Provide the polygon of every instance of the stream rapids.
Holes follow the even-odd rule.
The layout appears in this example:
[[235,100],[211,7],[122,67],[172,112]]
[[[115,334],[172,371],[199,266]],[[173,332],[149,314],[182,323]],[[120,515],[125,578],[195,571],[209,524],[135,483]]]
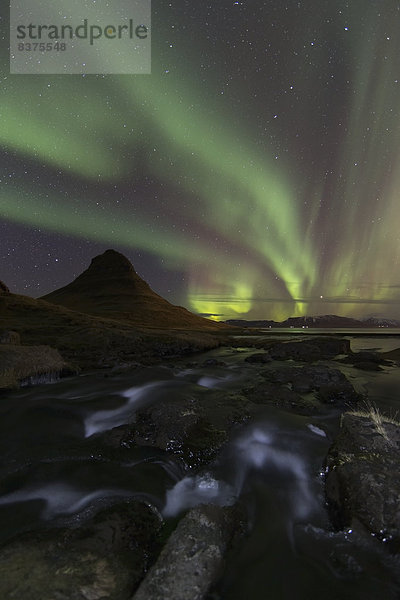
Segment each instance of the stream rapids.
[[[248,530],[239,547],[228,555],[224,573],[209,595],[209,600],[287,600],[304,600],[319,596],[328,599],[370,600],[400,598],[399,560],[388,553],[384,545],[373,537],[362,536],[351,530],[333,531],[327,512],[324,491],[324,459],[339,429],[340,411],[330,406],[323,416],[300,416],[266,406],[261,407],[257,418],[237,430],[216,460],[206,469],[193,473],[167,453],[148,447],[137,447],[125,463],[117,462],[110,456],[85,450],[84,440],[133,420],[137,408],[178,395],[204,393],[204,388],[238,391],[250,380],[256,367],[243,360],[255,350],[243,347],[218,349],[202,355],[195,366],[178,361],[173,365],[149,367],[110,377],[95,373],[32,388],[24,388],[1,397],[0,532],[1,544],[23,531],[77,523],[98,508],[128,497],[142,499],[156,507],[166,521],[176,519],[190,507],[209,502],[224,505],[234,504],[239,497],[248,514]],[[385,409],[397,410],[397,392],[400,382],[399,369],[377,373],[361,373],[349,366],[341,369],[356,388],[368,392],[370,400]],[[358,349],[376,347],[386,350],[386,340],[366,339],[354,341]],[[224,365],[199,366],[207,357],[223,361]],[[334,361],[323,363],[338,368]]]

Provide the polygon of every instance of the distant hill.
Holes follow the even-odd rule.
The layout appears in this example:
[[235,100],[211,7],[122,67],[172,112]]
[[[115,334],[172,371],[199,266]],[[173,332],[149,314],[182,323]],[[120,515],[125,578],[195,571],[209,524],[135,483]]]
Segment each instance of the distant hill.
[[195,315],[184,308],[173,305],[153,291],[149,286],[135,271],[129,260],[121,254],[113,250],[108,250],[93,259],[89,267],[71,283],[41,298],[47,302],[58,305],[87,314],[120,321],[128,322],[139,327],[162,329],[183,329],[215,331],[223,331],[228,326]]
[[325,315],[313,317],[293,317],[281,322],[258,320],[260,321],[232,320],[225,321],[227,324],[240,327],[259,328],[328,328],[334,329],[347,328],[379,328],[386,327],[393,328],[400,327],[400,321],[387,319],[370,318],[361,320],[335,315]]
[[251,320],[236,319],[232,320],[228,320],[224,322],[232,326],[247,328],[268,328],[272,326],[276,327],[279,324],[274,321],[268,320]]
[[361,321],[353,318],[337,316],[338,315],[322,315],[324,316],[308,317],[293,317],[286,320],[279,324],[280,327],[293,327],[298,328],[304,327],[327,328],[353,328],[364,327]]
[[365,327],[394,327],[392,328],[400,327],[400,322],[399,320],[387,319],[378,318],[372,317],[373,318],[369,318],[362,321]]

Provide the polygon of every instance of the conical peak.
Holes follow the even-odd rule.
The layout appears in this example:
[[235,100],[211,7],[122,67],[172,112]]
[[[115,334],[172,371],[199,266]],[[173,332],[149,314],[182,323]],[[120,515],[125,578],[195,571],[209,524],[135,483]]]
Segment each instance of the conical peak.
[[121,304],[129,304],[140,295],[156,295],[135,271],[129,260],[122,254],[113,250],[108,250],[102,254],[93,258],[88,268],[69,284],[43,297],[47,301],[54,302],[82,312],[99,311],[101,303],[108,303],[110,310],[121,310]]
[[76,311],[89,314],[137,324],[138,326],[180,329],[216,329],[217,325],[191,313],[185,309],[171,304],[152,290],[149,286],[135,271],[129,260],[119,252],[110,249],[92,259],[90,266],[73,281],[69,284],[43,297],[45,301],[63,306]]
[[137,275],[130,261],[122,254],[112,249],[107,249],[104,253],[93,258],[87,271],[100,270],[104,275],[111,274],[115,276],[116,273],[131,273]]

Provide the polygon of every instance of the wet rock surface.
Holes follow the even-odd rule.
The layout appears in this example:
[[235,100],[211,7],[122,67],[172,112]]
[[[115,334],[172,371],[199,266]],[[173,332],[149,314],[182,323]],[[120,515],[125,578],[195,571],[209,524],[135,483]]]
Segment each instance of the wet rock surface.
[[381,366],[391,366],[391,361],[386,359],[381,353],[368,351],[364,351],[360,352],[347,354],[349,355],[344,358],[340,359],[340,362],[347,364],[350,364],[357,368],[361,370],[372,371],[382,371]]
[[304,393],[320,389],[323,385],[343,383],[347,381],[345,375],[337,369],[333,369],[323,365],[316,366],[292,367],[285,366],[269,370],[263,372],[263,376],[276,383],[282,384],[286,384],[290,383],[295,391],[300,393]]
[[353,366],[358,369],[366,371],[382,371],[383,369],[376,362],[370,361],[362,361],[355,363]]
[[229,438],[230,431],[237,425],[242,424],[250,418],[252,409],[251,402],[241,395],[215,391],[204,393],[202,398],[191,397],[171,399],[138,410],[135,415],[135,422],[130,425],[121,426],[104,435],[102,439],[108,444],[115,445],[128,449],[137,445],[155,447],[181,457],[189,467],[198,467],[208,463],[215,458],[217,454]]
[[323,359],[331,359],[337,356],[351,352],[350,341],[345,339],[325,337],[320,337],[297,341],[293,341],[277,342],[267,348],[272,359],[277,360],[296,360],[306,362],[312,362]]
[[400,365],[400,348],[395,348],[395,349],[388,351],[380,353],[382,357],[394,363],[398,366]]
[[215,366],[222,366],[222,367],[226,366],[226,363],[224,361],[216,359],[217,358],[211,358],[204,361],[201,366],[204,368],[204,367]]
[[303,415],[311,415],[321,410],[321,404],[332,404],[342,407],[350,407],[358,403],[362,397],[355,390],[344,374],[340,370],[331,368],[324,365],[306,366],[283,366],[263,370],[258,373],[266,381],[260,381],[242,391],[253,402],[259,404],[267,403],[279,408]]
[[336,528],[341,529],[349,527],[356,528],[361,524],[366,530],[387,543],[392,552],[400,553],[400,510],[398,493],[400,488],[400,428],[396,425],[379,419],[375,421],[368,417],[347,413],[342,416],[341,430],[327,457],[326,494],[331,517]]
[[269,353],[265,352],[263,353],[259,353],[253,354],[247,357],[246,356],[245,362],[252,363],[259,363],[263,364],[264,363],[268,363],[272,361],[272,359]]
[[351,384],[347,381],[343,381],[343,382],[324,385],[319,388],[317,395],[317,399],[324,404],[333,404],[345,408],[353,407],[363,400],[363,396],[356,392]]
[[148,506],[140,502],[132,501],[102,511],[80,527],[72,529],[52,529],[29,533],[18,537],[0,549],[0,597],[4,600],[99,600],[104,599],[127,600],[139,583],[148,567],[158,547],[157,543],[161,522],[159,516]]
[[157,561],[150,570],[145,579],[134,596],[132,600],[201,600],[215,581],[222,570],[224,556],[234,539],[243,528],[242,516],[237,507],[221,507],[213,505],[202,505],[190,510],[180,522],[163,549]]
[[285,386],[271,382],[267,381],[258,384],[251,388],[247,388],[243,391],[249,399],[256,404],[269,404],[280,409],[302,415],[312,415],[318,412],[319,408],[319,403],[310,398],[304,398],[299,394]]

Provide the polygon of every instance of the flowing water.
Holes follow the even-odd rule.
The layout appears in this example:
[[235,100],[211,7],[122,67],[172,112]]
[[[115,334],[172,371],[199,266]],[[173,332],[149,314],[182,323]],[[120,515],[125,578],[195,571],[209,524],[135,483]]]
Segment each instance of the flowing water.
[[[339,428],[339,411],[328,406],[323,416],[308,417],[285,413],[270,407],[261,408],[256,419],[237,431],[213,465],[196,475],[185,470],[183,463],[164,452],[146,447],[130,449],[124,462],[98,447],[95,442],[97,434],[132,421],[137,408],[169,398],[203,395],[205,387],[237,391],[253,378],[258,366],[243,361],[253,350],[224,348],[203,355],[198,362],[210,357],[225,361],[221,366],[179,365],[139,369],[129,374],[106,377],[97,373],[34,388],[27,388],[1,396],[0,541],[4,542],[17,533],[30,529],[79,522],[100,506],[106,506],[122,498],[135,497],[151,502],[168,521],[188,508],[204,502],[228,505],[240,499],[248,515],[248,531],[239,547],[230,554],[219,584],[209,595],[209,600],[298,600],[319,596],[325,599],[396,599],[400,597],[398,562],[375,537],[362,536],[353,531],[335,532],[331,528],[324,500],[324,458]],[[354,385],[379,406],[396,412],[400,379],[398,368],[376,373],[362,372],[343,365],[344,371]],[[352,349],[390,349],[400,346],[400,338],[377,339],[364,337],[352,339]]]

